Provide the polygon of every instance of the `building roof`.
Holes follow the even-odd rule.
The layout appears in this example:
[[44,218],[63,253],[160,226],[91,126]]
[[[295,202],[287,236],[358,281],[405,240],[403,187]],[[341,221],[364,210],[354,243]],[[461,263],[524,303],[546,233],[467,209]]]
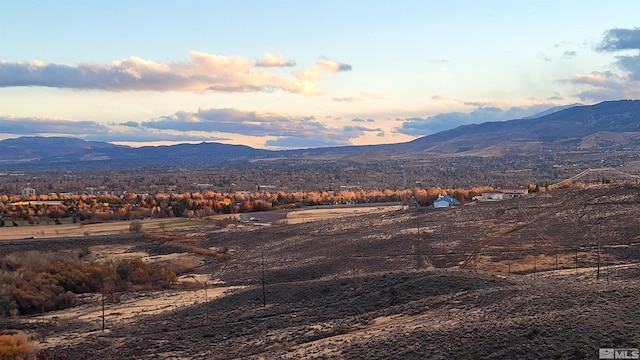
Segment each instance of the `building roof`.
[[434,203],[437,202],[446,202],[450,205],[455,205],[459,204],[459,201],[457,199],[453,198],[449,195],[443,195],[445,196],[439,195],[438,199],[435,200]]

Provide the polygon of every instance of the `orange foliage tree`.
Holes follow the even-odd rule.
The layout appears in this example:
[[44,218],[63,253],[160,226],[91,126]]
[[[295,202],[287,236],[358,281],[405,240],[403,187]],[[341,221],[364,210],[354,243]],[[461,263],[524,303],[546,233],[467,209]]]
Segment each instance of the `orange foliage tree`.
[[0,360],[22,360],[30,358],[30,355],[35,351],[34,347],[30,344],[26,335],[22,333],[17,333],[12,335],[7,334],[3,335],[0,335]]

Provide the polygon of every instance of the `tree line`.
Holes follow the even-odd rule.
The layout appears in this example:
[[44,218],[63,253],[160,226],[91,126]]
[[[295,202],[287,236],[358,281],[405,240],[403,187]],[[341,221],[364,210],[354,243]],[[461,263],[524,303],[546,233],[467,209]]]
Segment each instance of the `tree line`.
[[[431,205],[438,196],[448,194],[462,203],[470,200],[484,191],[492,191],[493,187],[475,187],[468,189],[447,189],[436,187],[428,189],[418,188],[403,190],[380,190],[344,189],[336,192],[330,191],[304,191],[286,192],[282,191],[270,192],[266,191],[246,192],[217,192],[209,190],[194,192],[145,194],[127,193],[123,195],[60,195],[54,194],[30,196],[0,195],[0,219],[11,221],[21,220],[30,224],[38,224],[43,221],[56,223],[60,218],[71,218],[74,222],[141,219],[148,218],[183,217],[205,217],[218,214],[232,214],[323,205],[380,203],[389,202],[405,202],[412,198],[421,206]],[[0,225],[8,225],[3,221]]]

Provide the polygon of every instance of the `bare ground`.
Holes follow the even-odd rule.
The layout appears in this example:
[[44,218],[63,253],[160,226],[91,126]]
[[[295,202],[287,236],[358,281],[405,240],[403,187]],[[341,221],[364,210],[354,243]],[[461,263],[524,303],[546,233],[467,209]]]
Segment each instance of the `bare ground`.
[[[162,243],[140,235],[119,235],[71,239],[35,240],[41,248],[67,250],[84,245],[93,253],[140,256],[149,261],[193,261],[196,281],[215,280],[215,284],[194,291],[132,294],[120,304],[108,304],[105,331],[101,331],[101,311],[97,312],[97,296],[87,295],[86,305],[62,313],[3,320],[5,327],[23,329],[40,341],[40,347],[76,359],[115,358],[161,359],[311,358],[324,359],[446,359],[452,358],[533,359],[571,359],[596,358],[599,347],[640,348],[640,280],[640,187],[613,186],[539,193],[522,199],[460,206],[456,208],[411,211],[398,208],[372,207],[366,211],[355,208],[332,213],[296,212],[288,215],[258,214],[259,223],[239,223],[223,229],[205,224],[182,231],[187,236],[197,236],[199,247],[230,249],[231,257],[227,262],[165,248]],[[34,245],[34,240],[17,240],[0,243],[2,251],[23,251]]]
[[[74,223],[76,224],[62,224],[34,225],[8,226],[0,227],[0,241],[5,240],[30,239],[41,239],[96,236],[104,235],[125,234],[129,232],[130,221],[116,221],[112,222],[108,222],[88,224]],[[179,218],[171,218],[167,219],[151,219],[141,220],[144,231],[161,231],[166,228],[177,229],[187,229],[202,225],[202,221]]]

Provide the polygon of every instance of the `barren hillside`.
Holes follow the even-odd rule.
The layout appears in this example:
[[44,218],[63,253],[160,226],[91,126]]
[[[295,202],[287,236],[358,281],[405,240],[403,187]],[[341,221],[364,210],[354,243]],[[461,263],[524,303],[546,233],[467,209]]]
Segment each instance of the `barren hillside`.
[[256,215],[261,221],[232,224],[224,228],[204,226],[177,233],[196,241],[198,247],[229,250],[228,261],[188,253],[188,248],[167,246],[166,241],[140,236],[97,237],[80,240],[24,240],[1,243],[2,251],[23,251],[37,244],[49,250],[101,245],[125,247],[129,253],[160,261],[172,261],[174,253],[195,257],[194,277],[217,280],[178,297],[194,299],[165,308],[151,305],[126,320],[118,316],[117,304],[107,305],[107,331],[102,332],[95,317],[88,320],[45,317],[3,319],[7,327],[27,330],[34,338],[42,339],[40,347],[73,359],[118,358],[162,359],[310,358],[329,359],[371,358],[376,359],[446,359],[450,358],[535,359],[545,358],[568,359],[596,358],[599,347],[640,348],[637,332],[640,327],[640,187],[616,185],[584,189],[574,188],[534,194],[519,199],[471,204],[447,209],[421,209],[379,208],[343,210],[327,218],[315,216],[301,222],[302,213]]

